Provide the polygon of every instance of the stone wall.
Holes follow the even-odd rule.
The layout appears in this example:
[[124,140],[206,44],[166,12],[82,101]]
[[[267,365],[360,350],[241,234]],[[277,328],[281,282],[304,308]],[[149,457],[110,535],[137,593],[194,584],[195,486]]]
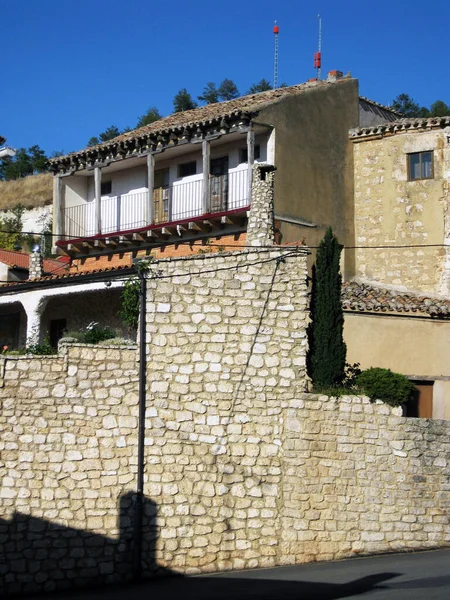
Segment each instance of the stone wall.
[[[356,251],[356,275],[363,278],[388,284],[398,285],[423,292],[450,294],[450,253],[442,247],[450,238],[449,193],[450,153],[446,139],[447,131],[439,130],[404,133],[378,139],[357,141],[353,144],[355,176],[355,218],[356,246],[361,246]],[[410,153],[433,150],[434,164],[434,179],[408,181],[407,157]]]
[[[394,409],[359,398],[332,399],[305,394],[306,308],[305,251],[251,249],[241,253],[205,255],[149,264],[147,308],[147,402],[145,428],[143,566],[146,577],[162,570],[193,573],[330,559],[391,550],[435,547],[449,544],[449,422],[405,419]],[[0,357],[0,510],[0,567],[2,592],[13,593],[127,579],[132,575],[134,499],[137,470],[138,368],[136,348],[92,347],[77,344],[63,347],[60,357]]]
[[136,475],[137,377],[135,348],[101,348],[75,345],[62,348],[62,355],[53,357],[0,357],[0,482],[0,594],[51,589],[98,581],[113,581],[126,577],[130,570],[131,502],[130,491],[135,488]]

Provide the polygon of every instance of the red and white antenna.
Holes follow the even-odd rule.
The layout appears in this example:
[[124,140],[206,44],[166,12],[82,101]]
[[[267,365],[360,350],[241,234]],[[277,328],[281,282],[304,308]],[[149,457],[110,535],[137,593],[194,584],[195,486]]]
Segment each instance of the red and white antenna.
[[277,22],[275,19],[273,28],[274,38],[274,72],[273,87],[274,89],[278,88],[278,43],[279,25],[278,27]]
[[319,39],[318,52],[314,52],[314,66],[317,70],[317,79],[320,80],[321,78],[321,57],[322,51],[321,53],[322,47],[322,22],[320,14],[318,15],[319,25]]

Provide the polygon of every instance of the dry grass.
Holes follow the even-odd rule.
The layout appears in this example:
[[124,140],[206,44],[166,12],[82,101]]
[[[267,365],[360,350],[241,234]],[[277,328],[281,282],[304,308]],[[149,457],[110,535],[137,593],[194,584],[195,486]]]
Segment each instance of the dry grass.
[[9,181],[0,181],[0,210],[8,210],[20,204],[27,209],[48,205],[52,203],[52,196],[53,190],[52,185],[52,175],[46,173]]

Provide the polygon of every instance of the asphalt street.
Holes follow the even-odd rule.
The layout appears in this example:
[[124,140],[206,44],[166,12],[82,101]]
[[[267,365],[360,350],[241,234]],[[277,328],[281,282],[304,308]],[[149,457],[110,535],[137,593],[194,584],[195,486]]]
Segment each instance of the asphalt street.
[[329,600],[366,598],[372,600],[450,600],[450,549],[434,551],[388,555],[322,563],[190,577],[175,577],[145,581],[141,583],[64,592],[49,593],[44,596],[49,600],[146,600],[319,600]]

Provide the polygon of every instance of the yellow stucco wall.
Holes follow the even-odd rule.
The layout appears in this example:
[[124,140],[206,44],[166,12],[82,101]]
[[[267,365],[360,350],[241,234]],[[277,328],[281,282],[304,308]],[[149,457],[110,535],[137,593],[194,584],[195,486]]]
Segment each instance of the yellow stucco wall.
[[[450,294],[450,251],[447,257],[443,247],[430,247],[430,245],[443,245],[450,236],[449,197],[450,161],[450,149],[447,137],[450,133],[450,128],[426,131],[422,130],[392,135],[388,137],[354,142],[355,189],[355,237],[357,246],[412,246],[425,245],[429,247],[401,248],[360,248],[355,252],[356,275],[371,280],[402,286],[425,292],[443,294]],[[433,151],[434,163],[434,178],[428,180],[408,181],[407,155],[414,152]]]
[[[353,207],[353,150],[348,138],[348,129],[359,125],[359,100],[357,80],[348,78],[335,83],[313,87],[303,94],[298,94],[261,110],[256,121],[274,126],[276,130],[275,163],[277,170],[275,178],[275,214],[296,218],[313,223],[315,227],[296,226],[285,222],[279,222],[283,242],[293,242],[304,238],[307,245],[313,248],[322,240],[327,228],[331,225],[339,240],[349,246],[354,246]],[[346,278],[352,275],[353,256],[344,254],[343,260]]]
[[413,379],[434,380],[433,395],[433,417],[450,419],[450,321],[440,321],[427,318],[413,318],[383,315],[358,314],[345,312],[344,338],[347,345],[347,362],[352,363],[359,362],[362,369],[373,367],[389,368],[393,371],[401,373]]

